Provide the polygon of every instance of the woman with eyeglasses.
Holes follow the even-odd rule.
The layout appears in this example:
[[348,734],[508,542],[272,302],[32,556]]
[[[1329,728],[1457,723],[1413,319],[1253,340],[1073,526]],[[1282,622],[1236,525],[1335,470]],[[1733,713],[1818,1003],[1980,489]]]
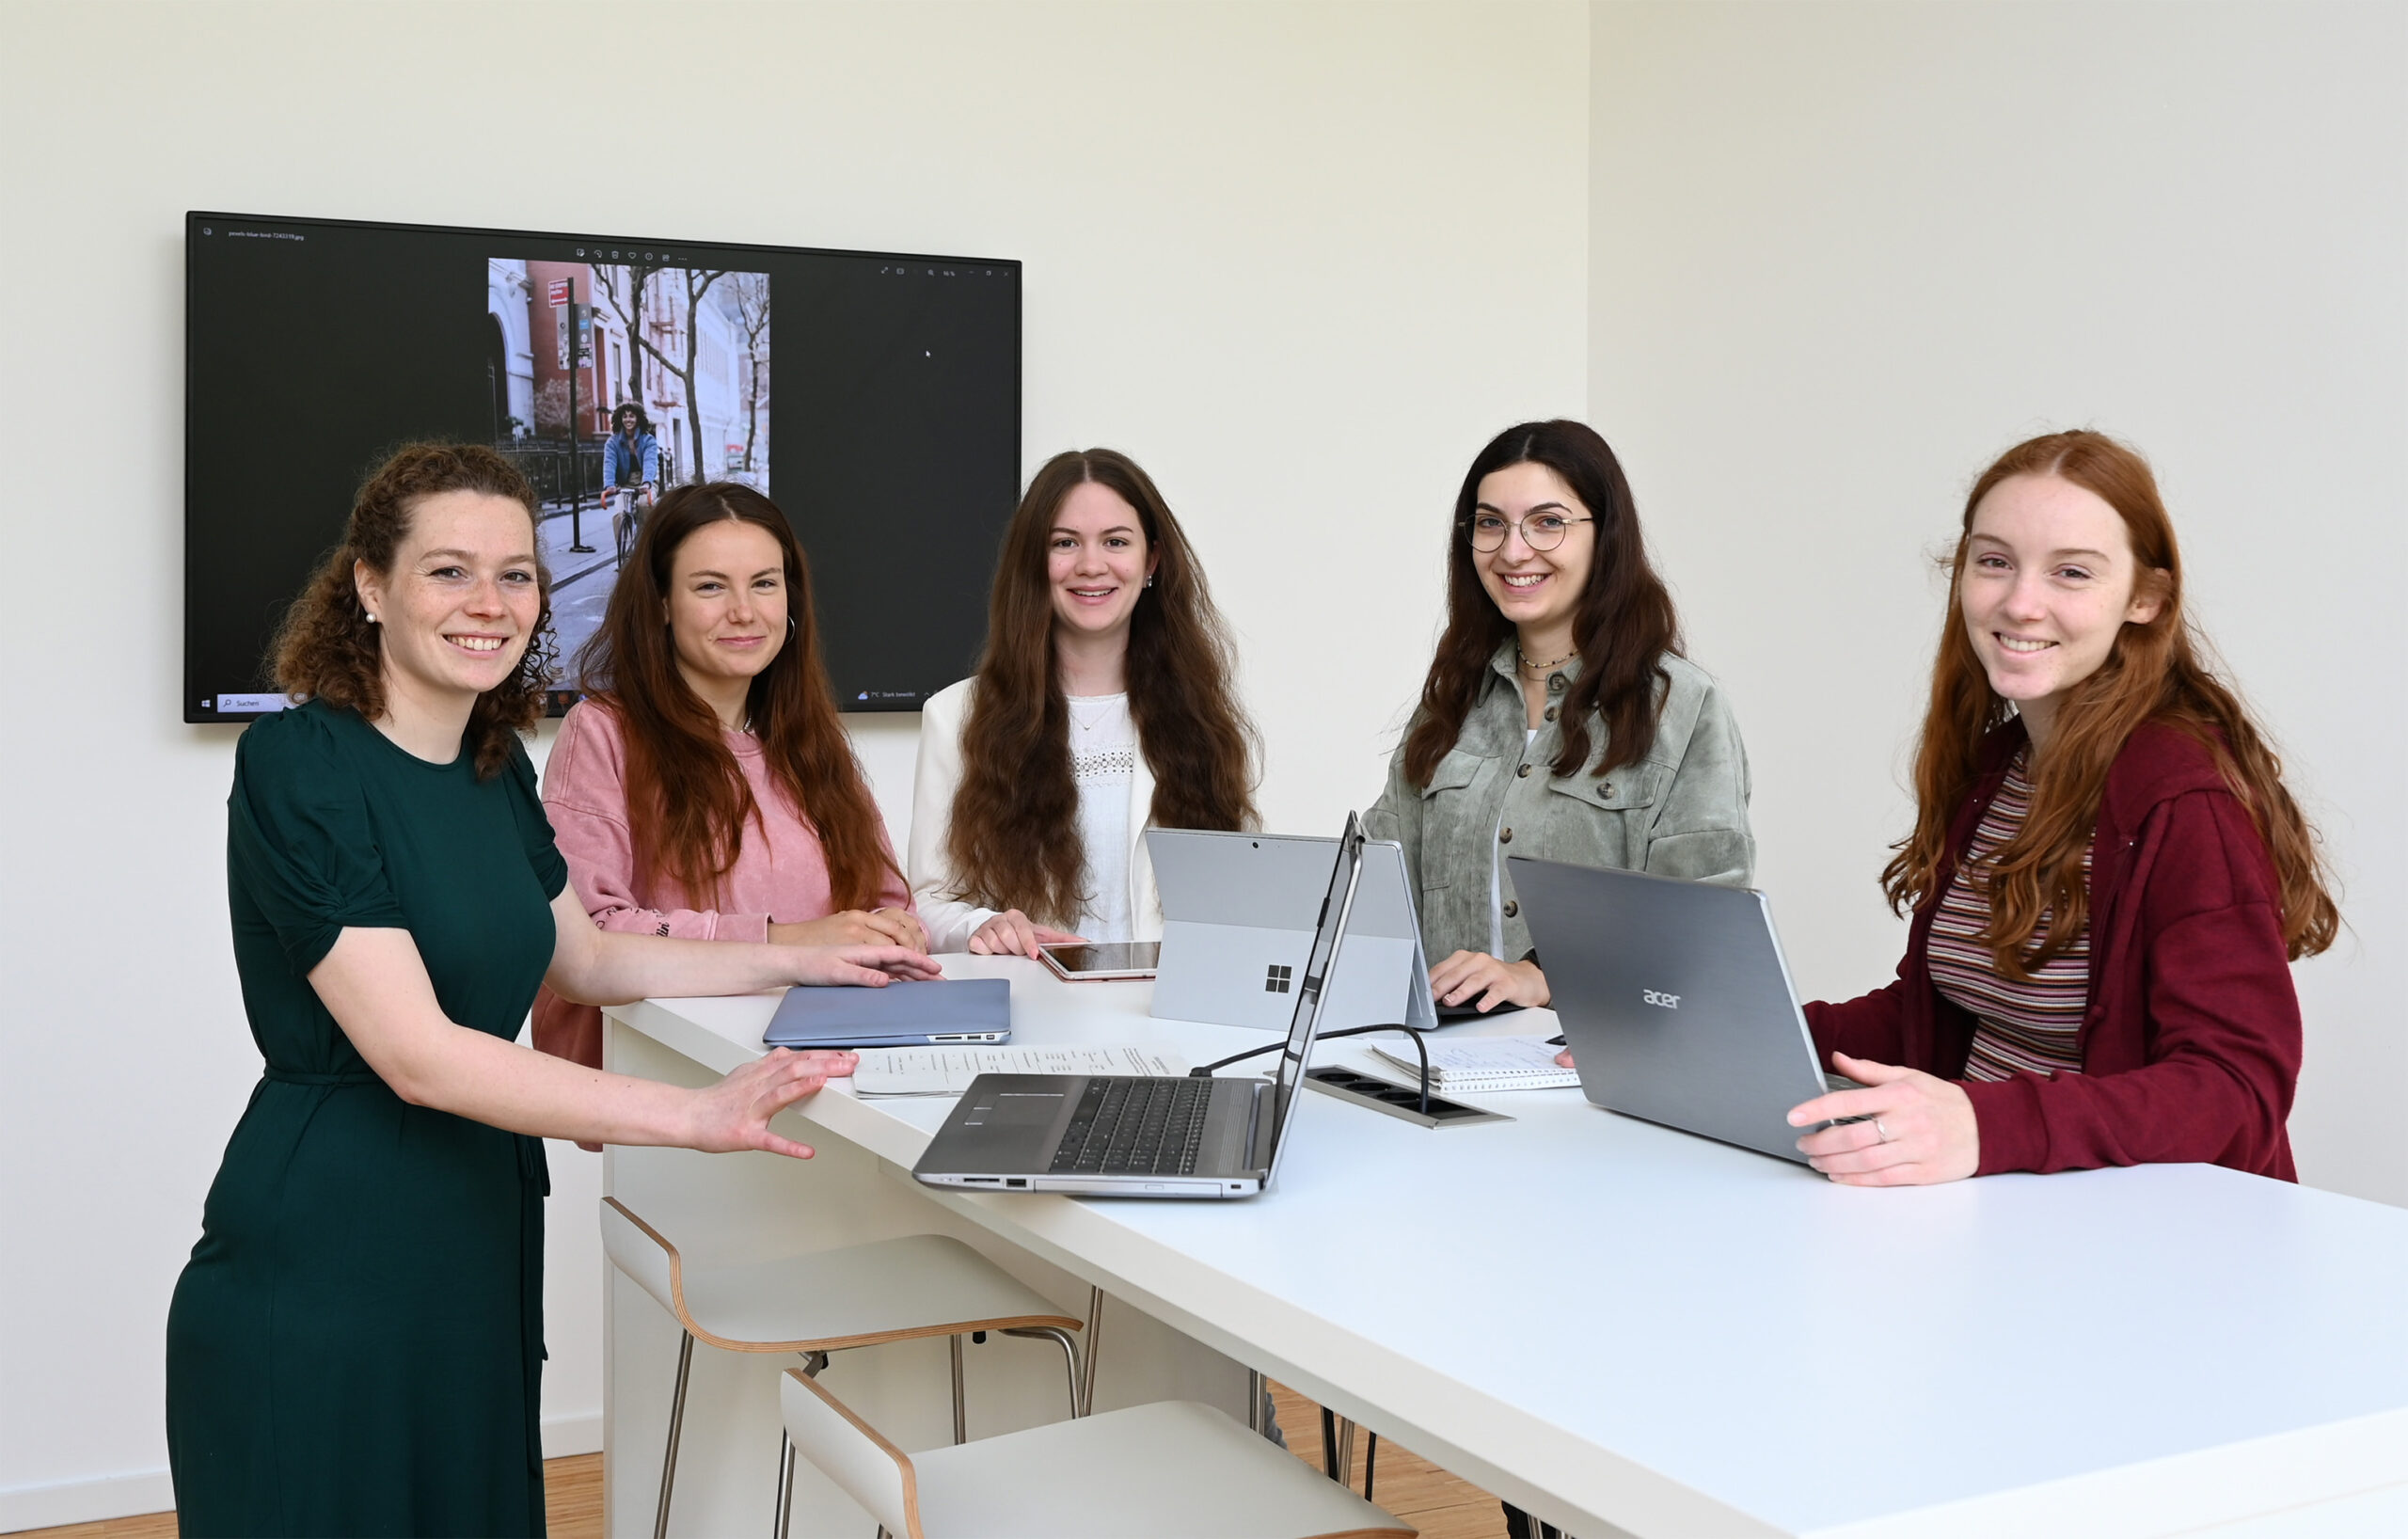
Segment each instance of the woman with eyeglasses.
[[1254,824],[1252,732],[1231,687],[1231,647],[1189,543],[1149,475],[1125,455],[1099,449],[1055,454],[1034,476],[1005,534],[992,591],[988,640],[976,674],[936,693],[924,707],[908,864],[912,890],[934,949],[1031,956],[1046,942],[1159,940],[1163,923],[1141,833],[1149,826],[1234,831]]
[[1504,861],[1511,854],[1744,885],[1752,866],[1747,758],[1729,706],[1707,674],[1683,658],[1672,599],[1649,563],[1627,483],[1610,447],[1585,423],[1561,420],[1520,424],[1497,436],[1473,461],[1458,495],[1450,557],[1448,619],[1408,732],[1392,759],[1386,788],[1365,820],[1370,835],[1400,840],[1417,890],[1434,993],[1440,1007],[1544,1006],[1551,997]]

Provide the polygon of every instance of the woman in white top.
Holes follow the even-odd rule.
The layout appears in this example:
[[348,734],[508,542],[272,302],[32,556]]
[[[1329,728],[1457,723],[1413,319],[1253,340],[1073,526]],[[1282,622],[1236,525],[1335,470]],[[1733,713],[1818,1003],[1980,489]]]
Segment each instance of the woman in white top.
[[1233,696],[1229,641],[1188,542],[1150,478],[1126,455],[1100,449],[1057,454],[1034,476],[1004,537],[992,593],[988,641],[976,674],[939,692],[925,705],[908,862],[911,885],[933,949],[1033,955],[1042,942],[1159,940],[1163,921],[1141,834],[1147,826],[1233,830],[1254,824],[1252,729]]

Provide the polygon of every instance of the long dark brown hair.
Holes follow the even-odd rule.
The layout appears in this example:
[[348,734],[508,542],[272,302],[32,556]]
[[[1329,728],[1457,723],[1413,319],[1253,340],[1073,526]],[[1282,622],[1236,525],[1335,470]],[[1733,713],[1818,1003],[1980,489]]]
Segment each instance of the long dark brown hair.
[[1516,630],[1482,587],[1469,536],[1481,483],[1487,475],[1520,463],[1540,463],[1560,476],[1594,520],[1595,551],[1574,617],[1574,641],[1581,664],[1560,711],[1560,747],[1550,770],[1559,778],[1577,774],[1590,754],[1589,718],[1602,716],[1607,748],[1593,772],[1599,776],[1643,760],[1654,745],[1662,706],[1660,658],[1682,648],[1672,598],[1648,559],[1628,483],[1609,445],[1584,422],[1556,420],[1518,424],[1498,435],[1475,458],[1456,497],[1453,539],[1450,548],[1448,618],[1423,687],[1418,712],[1404,743],[1407,780],[1424,786],[1459,737],[1465,719],[1486,687],[1492,656]]
[[578,655],[579,687],[619,718],[626,744],[626,786],[630,835],[639,874],[648,881],[672,884],[696,905],[713,905],[740,851],[745,825],[762,817],[718,718],[680,674],[666,617],[676,553],[688,538],[710,523],[732,520],[766,531],[780,549],[791,627],[775,657],[750,684],[746,708],[772,775],[818,833],[836,909],[871,908],[888,874],[900,878],[879,839],[880,819],[837,711],[821,658],[806,560],[783,513],[766,495],[737,483],[679,486],[663,497],[647,518],[610,599],[602,624]]
[[369,620],[353,576],[358,563],[388,579],[420,502],[446,492],[466,491],[510,499],[527,509],[542,603],[517,667],[500,684],[478,696],[464,738],[472,749],[477,777],[487,780],[500,770],[541,715],[556,653],[550,623],[551,580],[536,542],[537,499],[528,482],[504,456],[477,444],[411,443],[397,450],[370,474],[356,494],[341,542],[323,562],[286,612],[271,645],[269,670],[276,686],[296,701],[313,697],[374,721],[388,706],[381,673],[381,627]]
[[1043,922],[1069,924],[1088,896],[1080,889],[1085,856],[1079,831],[1066,700],[1056,665],[1047,547],[1062,503],[1080,484],[1104,485],[1134,508],[1157,568],[1133,612],[1125,665],[1129,707],[1155,787],[1149,821],[1159,827],[1236,831],[1253,824],[1253,733],[1232,690],[1233,650],[1189,543],[1151,479],[1128,457],[1108,449],[1057,453],[1034,475],[1003,538],[990,603],[990,627],[962,734],[963,775],[953,807],[947,846],[964,898],[993,909],[1018,908]]
[[[2135,595],[2160,600],[2154,619],[2124,623],[2099,668],[2067,691],[2046,752],[2033,755],[2033,800],[2020,829],[1983,867],[1992,918],[1980,936],[2003,975],[2018,978],[2070,947],[2086,924],[2089,894],[2084,866],[2111,765],[2136,729],[2153,722],[2175,727],[2204,744],[2263,836],[2277,875],[2284,938],[2291,960],[2321,952],[2333,943],[2340,921],[2315,834],[2281,779],[2281,763],[2238,696],[2209,668],[2183,608],[2181,566],[2174,531],[2148,464],[2136,451],[2095,431],[2072,431],[2034,437],[2008,450],[1975,481],[1964,502],[1959,539],[1948,563],[1950,591],[1915,767],[1917,824],[1882,874],[1882,888],[1895,912],[1934,899],[1948,863],[1948,833],[1980,773],[1985,738],[2010,720],[2010,703],[1992,691],[1959,608],[1967,551],[1976,509],[1991,491],[2013,476],[2055,477],[2091,492],[2114,509],[2125,524],[2136,564]],[[2034,940],[2044,912],[2049,932]]]

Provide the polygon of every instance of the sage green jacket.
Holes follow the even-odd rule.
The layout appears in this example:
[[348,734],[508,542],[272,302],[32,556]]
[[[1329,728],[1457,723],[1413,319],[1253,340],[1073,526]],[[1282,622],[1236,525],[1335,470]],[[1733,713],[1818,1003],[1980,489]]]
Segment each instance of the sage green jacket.
[[[1604,721],[1592,716],[1590,759],[1577,774],[1558,779],[1549,768],[1561,744],[1557,705],[1548,706],[1535,738],[1525,747],[1527,717],[1510,640],[1493,657],[1483,692],[1426,786],[1408,782],[1402,743],[1392,758],[1386,790],[1364,817],[1368,836],[1400,841],[1416,891],[1425,947],[1433,963],[1456,951],[1491,949],[1491,863],[1513,854],[1745,886],[1751,879],[1754,851],[1748,814],[1751,785],[1745,751],[1728,704],[1706,674],[1677,655],[1663,656],[1663,703],[1656,742],[1644,761],[1600,778],[1592,773],[1606,753]],[[1498,876],[1505,958],[1529,956],[1532,945],[1508,867]],[[1578,671],[1577,659],[1549,678],[1549,693],[1559,701]]]

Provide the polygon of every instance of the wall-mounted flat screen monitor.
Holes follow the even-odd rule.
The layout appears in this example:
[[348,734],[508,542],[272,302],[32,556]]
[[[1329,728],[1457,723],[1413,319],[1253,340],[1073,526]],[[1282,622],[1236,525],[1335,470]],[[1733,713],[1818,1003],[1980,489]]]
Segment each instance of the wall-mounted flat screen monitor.
[[286,705],[266,674],[265,655],[287,605],[341,533],[356,490],[389,449],[418,438],[490,443],[513,460],[535,486],[562,673],[554,711],[574,700],[573,657],[597,626],[654,487],[704,479],[749,483],[781,505],[807,554],[830,681],[844,710],[909,710],[971,669],[982,640],[997,544],[1018,496],[1022,268],[1016,261],[712,244],[612,233],[544,233],[196,213],[187,216],[186,722],[245,721]]

